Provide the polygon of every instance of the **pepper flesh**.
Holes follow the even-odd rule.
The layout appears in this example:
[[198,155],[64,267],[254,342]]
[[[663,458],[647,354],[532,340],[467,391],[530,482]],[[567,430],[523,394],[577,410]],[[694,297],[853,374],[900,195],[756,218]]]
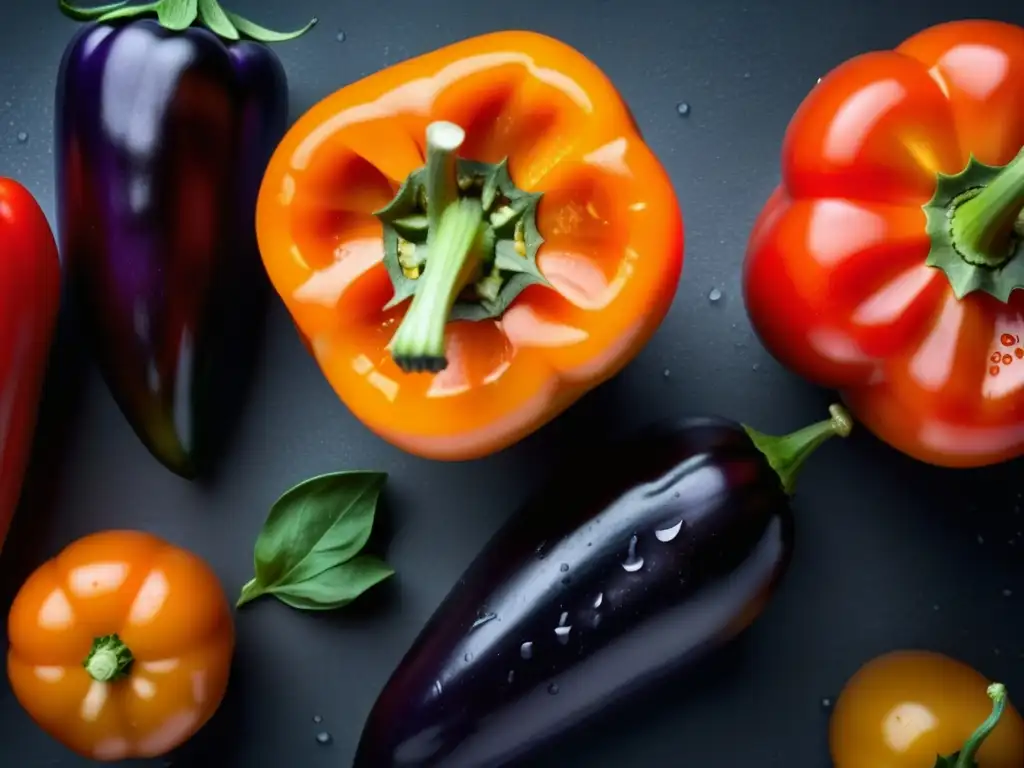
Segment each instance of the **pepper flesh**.
[[107,531],[80,538],[37,569],[22,586],[11,607],[8,623],[7,669],[12,691],[21,705],[42,729],[76,753],[101,762],[162,755],[186,741],[207,722],[218,708],[227,687],[235,639],[233,619],[228,601],[214,572],[196,556],[145,532]]
[[[1024,28],[996,22],[968,21],[943,24],[921,31],[893,51],[869,52],[846,62],[823,78],[801,105],[788,128],[782,152],[783,179],[754,226],[745,265],[744,290],[750,319],[766,347],[786,366],[817,384],[838,389],[857,419],[884,441],[920,461],[953,467],[979,466],[1015,457],[1024,451],[1024,302],[1016,277],[1024,263],[1013,227],[1013,200],[997,212],[1010,213],[999,248],[1017,247],[1013,261],[972,270],[979,284],[961,284],[957,274],[971,257],[936,263],[936,236],[924,208],[942,187],[968,183],[965,177],[940,182],[940,174],[954,177],[974,161],[998,167],[1012,162],[1024,145],[1020,105],[1024,99]],[[953,238],[968,228],[948,227]]]
[[[624,102],[598,67],[561,42],[530,32],[501,32],[471,39],[405,62],[339,90],[303,115],[279,146],[265,176],[257,211],[257,232],[266,270],[328,381],[353,413],[377,434],[404,449],[426,457],[452,460],[478,457],[502,449],[543,425],[590,389],[617,373],[651,337],[672,303],[682,266],[683,228],[676,198],[666,173],[639,134]],[[449,121],[466,131],[459,157],[495,165],[507,157],[509,174],[518,190],[540,194],[536,224],[542,239],[536,262],[547,284],[528,285],[498,318],[449,321],[444,330],[444,368],[436,372],[405,373],[392,358],[389,344],[408,310],[406,303],[385,309],[395,290],[383,261],[382,226],[373,213],[387,206],[409,174],[424,165],[426,126],[439,121]]]
[[45,214],[27,189],[14,180],[0,177],[0,333],[0,547],[1,551],[20,496],[33,442],[39,402],[60,304],[60,265],[56,243]]

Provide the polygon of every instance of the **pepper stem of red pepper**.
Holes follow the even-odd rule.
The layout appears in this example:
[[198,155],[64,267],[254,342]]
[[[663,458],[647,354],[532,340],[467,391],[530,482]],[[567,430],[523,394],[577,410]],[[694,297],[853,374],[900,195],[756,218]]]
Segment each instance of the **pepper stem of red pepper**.
[[1001,267],[1014,255],[1020,236],[1024,234],[1022,214],[1024,207],[1024,148],[1015,159],[1001,169],[987,185],[978,190],[968,190],[964,202],[955,203],[950,213],[953,243],[964,260],[971,264],[995,269]]
[[99,682],[111,682],[126,676],[135,659],[130,650],[116,634],[112,634],[95,638],[89,653],[83,663],[86,670],[93,679]]
[[998,724],[1006,705],[1007,695],[1005,686],[999,683],[992,683],[987,690],[988,696],[993,701],[992,711],[988,718],[984,721],[970,737],[956,759],[954,768],[975,768],[976,764],[975,757],[984,742]]
[[456,153],[466,139],[463,129],[450,122],[435,122],[428,125],[425,185],[428,228],[426,246],[427,254],[421,282],[408,310],[391,343],[391,352],[396,364],[406,372],[438,372],[448,366],[445,351],[445,328],[452,309],[460,293],[477,277],[487,234],[484,224],[484,211],[479,199],[460,197],[456,165]]
[[852,430],[853,422],[851,416],[841,405],[834,404],[829,407],[830,418],[803,428],[790,434],[782,436],[773,436],[764,434],[744,425],[745,430],[757,449],[764,454],[769,464],[778,474],[784,491],[791,495],[795,490],[796,480],[807,458],[824,442],[834,436],[847,437]]

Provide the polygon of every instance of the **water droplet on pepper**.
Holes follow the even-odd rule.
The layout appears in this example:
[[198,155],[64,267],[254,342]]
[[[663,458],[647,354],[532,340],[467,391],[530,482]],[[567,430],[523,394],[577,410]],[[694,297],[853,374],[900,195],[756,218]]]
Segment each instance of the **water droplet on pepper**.
[[1001,358],[1001,353],[997,352],[993,352],[990,358],[991,362],[996,363],[1000,362]]
[[1017,343],[1017,339],[1013,334],[1003,333],[1000,339],[1002,344],[1007,347],[1012,346]]
[[999,374],[1000,370],[999,366],[991,366],[989,370],[990,375],[992,376],[996,376]]
[[1007,354],[1002,357],[1002,362],[1004,365],[1008,365],[1012,363],[1013,362],[1013,358],[1011,355]]

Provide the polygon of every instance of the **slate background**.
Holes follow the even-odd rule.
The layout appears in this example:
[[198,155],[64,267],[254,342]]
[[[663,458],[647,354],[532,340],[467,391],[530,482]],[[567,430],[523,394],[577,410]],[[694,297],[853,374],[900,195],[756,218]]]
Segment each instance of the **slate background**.
[[[284,489],[313,474],[344,468],[386,469],[391,475],[385,498],[389,558],[399,577],[335,615],[305,615],[266,599],[240,614],[233,686],[219,714],[172,762],[177,766],[316,768],[349,765],[365,715],[394,665],[465,566],[558,456],[597,436],[613,435],[663,415],[719,413],[780,433],[821,417],[830,397],[784,371],[758,345],[743,311],[739,269],[750,225],[778,177],[778,149],[788,118],[819,75],[858,51],[891,47],[926,25],[967,15],[1020,20],[1018,4],[985,0],[965,4],[944,0],[790,0],[784,3],[680,0],[519,0],[515,3],[391,0],[360,2],[236,0],[229,7],[271,27],[292,28],[317,14],[321,24],[303,40],[275,46],[291,77],[293,118],[338,87],[405,58],[484,31],[525,26],[562,38],[592,58],[613,78],[676,184],[688,234],[684,273],[673,308],[657,336],[628,369],[537,434],[502,454],[464,465],[432,463],[405,455],[374,437],[341,406],[301,345],[279,302],[269,311],[265,349],[245,416],[214,485],[204,488],[181,481],[159,466],[135,439],[65,321],[48,390],[32,480],[0,566],[0,610],[30,569],[82,534],[119,525],[151,530],[210,559],[231,595],[250,577],[252,544],[270,504]],[[833,698],[861,662],[896,647],[927,647],[955,655],[1024,695],[1024,544],[1019,462],[981,471],[950,472],[913,464],[860,430],[847,442],[829,444],[806,470],[797,499],[798,549],[787,581],[758,624],[699,680],[684,680],[550,749],[534,766],[692,765],[817,767],[828,765],[824,698]],[[40,0],[4,0],[0,38],[0,175],[17,177],[36,194],[53,221],[52,96],[59,57],[75,25]],[[5,681],[0,684],[0,765],[18,768],[87,766],[39,731],[18,706]],[[314,740],[321,729],[334,737],[325,747]],[[688,118],[676,113],[680,100],[692,105]],[[716,304],[707,299],[714,287],[724,294]]]

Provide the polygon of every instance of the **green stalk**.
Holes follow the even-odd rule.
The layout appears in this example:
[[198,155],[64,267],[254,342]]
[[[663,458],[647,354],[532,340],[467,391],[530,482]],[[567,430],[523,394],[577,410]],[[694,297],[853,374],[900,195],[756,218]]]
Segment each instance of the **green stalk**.
[[975,756],[984,742],[998,724],[1006,705],[1007,693],[1004,684],[994,683],[987,688],[987,693],[993,704],[992,711],[989,716],[970,737],[959,754],[954,768],[976,768]]
[[465,133],[458,125],[445,122],[436,122],[427,127],[427,150],[425,182],[428,227],[426,264],[419,285],[408,310],[391,343],[392,358],[404,372],[439,372],[447,366],[445,354],[445,327],[459,294],[478,276],[481,254],[486,248],[487,232],[481,200],[473,198],[460,198],[457,180],[456,153],[465,139]]
[[833,404],[829,409],[831,417],[784,436],[769,436],[745,426],[745,430],[753,443],[765,456],[769,464],[778,475],[784,491],[791,495],[795,490],[797,478],[807,458],[823,443],[834,436],[847,437],[852,430],[853,422],[849,414],[841,405]]
[[127,675],[134,661],[131,651],[120,639],[116,633],[95,639],[89,653],[83,663],[86,670],[93,679],[99,682],[111,682],[119,679]]
[[1016,245],[1015,229],[1024,207],[1024,149],[1003,169],[984,188],[951,210],[951,226],[952,240],[960,254],[968,263],[993,269],[1003,266],[1014,253]]

